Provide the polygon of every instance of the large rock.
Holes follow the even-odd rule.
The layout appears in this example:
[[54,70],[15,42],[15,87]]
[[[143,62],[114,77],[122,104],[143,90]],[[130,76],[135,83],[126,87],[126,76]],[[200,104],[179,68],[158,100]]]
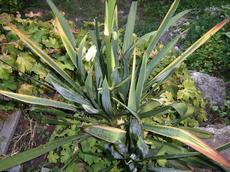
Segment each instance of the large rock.
[[197,87],[201,92],[204,99],[207,100],[208,100],[209,104],[212,105],[224,106],[224,100],[226,96],[226,86],[225,82],[221,79],[214,77],[211,76],[207,74],[199,72],[193,72],[193,71],[189,74],[191,74],[191,77],[194,81]]

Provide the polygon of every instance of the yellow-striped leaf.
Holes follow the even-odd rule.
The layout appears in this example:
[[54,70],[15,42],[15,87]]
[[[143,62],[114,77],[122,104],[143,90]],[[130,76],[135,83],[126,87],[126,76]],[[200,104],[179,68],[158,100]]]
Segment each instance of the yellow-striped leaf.
[[76,111],[76,106],[72,104],[64,103],[65,102],[56,101],[44,98],[41,98],[33,96],[25,95],[11,92],[2,90],[0,90],[0,94],[26,103],[37,105],[47,106],[59,108],[74,111]]
[[201,140],[187,131],[182,129],[173,127],[157,125],[144,125],[144,129],[150,132],[174,139],[179,141],[191,147],[197,151],[201,153],[207,157],[220,164],[228,168],[230,168],[230,162],[226,159],[223,156],[213,149],[211,147]]
[[125,141],[126,135],[126,131],[125,131],[121,129],[107,126],[103,126],[95,125],[94,126],[90,126],[84,129],[84,131],[91,135],[95,137],[111,143],[121,143]]

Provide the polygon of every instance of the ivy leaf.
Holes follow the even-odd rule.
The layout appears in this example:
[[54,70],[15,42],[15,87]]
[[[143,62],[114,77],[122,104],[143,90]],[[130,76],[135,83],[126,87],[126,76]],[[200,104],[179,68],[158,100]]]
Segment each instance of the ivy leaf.
[[46,77],[48,72],[46,68],[45,68],[39,63],[35,63],[32,69],[33,72],[38,75],[40,79],[42,79]]
[[47,157],[49,162],[50,163],[57,163],[58,158],[59,158],[58,154],[52,151],[50,152],[49,153]]
[[1,67],[0,65],[0,79],[7,80],[10,78],[12,71],[11,67],[7,65],[0,63]]
[[20,85],[20,86],[18,90],[18,93],[23,94],[29,95],[33,95],[33,85],[29,84],[24,84]]
[[55,49],[60,48],[60,46],[56,38],[53,38],[49,37],[48,39],[42,40],[42,42],[46,47],[51,48],[57,48]]
[[35,60],[30,54],[26,53],[20,53],[20,54],[17,59],[16,62],[17,68],[20,72],[24,73],[28,71],[29,72],[31,72],[33,68],[34,63],[36,62]]
[[64,146],[62,151],[61,152],[61,161],[62,163],[66,163],[72,156],[73,152],[71,148],[69,147],[71,146],[66,145],[68,146]]
[[0,89],[7,90],[12,90],[13,91],[17,89],[17,84],[19,83],[15,81],[13,76],[9,76],[11,77],[7,80],[4,80],[0,82]]

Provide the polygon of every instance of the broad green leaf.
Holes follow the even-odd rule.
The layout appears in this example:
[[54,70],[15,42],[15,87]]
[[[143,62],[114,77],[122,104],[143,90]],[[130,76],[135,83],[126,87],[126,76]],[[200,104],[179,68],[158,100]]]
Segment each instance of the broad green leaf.
[[193,105],[184,103],[175,103],[177,104],[173,104],[172,107],[179,113],[180,117],[180,118],[174,121],[173,122],[174,125],[178,124],[182,121],[194,114],[194,112],[195,110]]
[[144,129],[150,132],[174,139],[179,141],[191,147],[197,151],[201,153],[207,157],[220,164],[228,168],[230,168],[230,162],[221,155],[216,151],[214,150],[204,142],[195,136],[185,130],[178,128],[166,126],[156,125],[144,125]]
[[125,142],[126,136],[126,131],[121,129],[107,126],[95,125],[94,126],[90,126],[84,129],[84,131],[93,136],[102,140],[107,141],[105,142],[116,143],[121,143]]
[[132,44],[133,38],[133,34],[134,30],[135,22],[137,7],[137,1],[133,1],[131,5],[127,21],[125,33],[124,37],[124,41],[122,51],[123,49],[123,54],[125,54],[128,49],[129,49]]
[[86,135],[79,135],[77,136],[70,136],[54,140],[47,143],[23,152],[0,160],[0,171],[2,171],[15,166],[23,163],[40,156],[61,146],[66,144],[70,144],[74,141],[76,143],[78,143],[87,138],[89,137]]
[[112,115],[113,113],[112,104],[111,100],[109,87],[108,84],[106,77],[103,82],[102,93],[101,99],[103,107],[105,111],[108,115]]
[[136,50],[134,49],[133,61],[132,68],[132,74],[130,87],[129,92],[128,103],[128,107],[134,111],[135,113],[137,109],[136,108],[136,99],[135,90],[136,80],[135,76],[136,72],[135,74],[136,68]]
[[70,84],[75,87],[77,85],[74,82],[66,72],[60,68],[58,64],[46,53],[35,43],[29,39],[29,38],[16,28],[15,27],[14,25],[10,24],[8,24],[8,26],[23,42],[36,54],[45,62],[52,68],[60,75]]
[[15,93],[6,91],[0,90],[0,94],[26,103],[37,105],[47,106],[59,108],[74,111],[76,111],[76,106],[75,106],[72,104],[70,104],[53,100],[48,99],[44,98],[34,97],[36,96],[31,96],[20,94]]

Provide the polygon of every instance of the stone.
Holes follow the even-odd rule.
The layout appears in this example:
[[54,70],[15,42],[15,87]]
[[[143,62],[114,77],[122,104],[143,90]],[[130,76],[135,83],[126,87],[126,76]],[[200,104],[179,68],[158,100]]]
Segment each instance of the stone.
[[49,172],[52,171],[48,168],[42,167],[41,172]]
[[22,166],[20,165],[18,165],[14,167],[7,170],[7,172],[22,172]]
[[7,153],[8,147],[13,136],[19,120],[20,118],[21,112],[17,111],[19,112],[15,112],[10,115],[9,116],[5,121],[0,121],[0,155],[5,154]]
[[[199,127],[199,129],[207,131],[213,134],[213,137],[209,139],[205,139],[204,141],[213,148],[217,148],[229,142],[230,142],[230,125],[226,126],[220,124],[218,125],[209,125],[205,127]],[[226,158],[230,160],[230,148],[220,152],[226,157],[224,158]]]
[[211,106],[215,105],[223,107],[224,106],[224,102],[226,95],[226,85],[224,81],[222,79],[210,76],[210,75],[204,73],[192,71],[193,72],[190,72],[191,77],[194,81],[197,87],[201,92],[204,99],[207,100],[208,104]]

